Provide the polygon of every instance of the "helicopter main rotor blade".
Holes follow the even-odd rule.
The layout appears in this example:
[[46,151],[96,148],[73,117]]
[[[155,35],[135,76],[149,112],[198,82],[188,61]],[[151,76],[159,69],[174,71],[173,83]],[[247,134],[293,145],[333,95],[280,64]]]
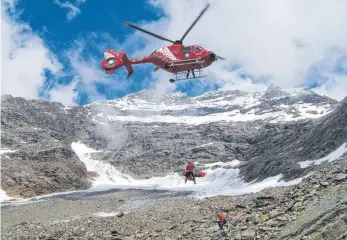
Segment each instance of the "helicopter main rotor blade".
[[191,30],[194,27],[197,22],[202,16],[210,6],[210,4],[207,4],[203,10],[201,11],[199,15],[196,19],[191,25],[186,32],[185,32],[180,41],[182,43],[184,39]]
[[175,42],[169,39],[163,37],[156,34],[143,29],[133,24],[126,22],[124,22],[124,25],[131,27],[143,32],[148,34],[159,39],[173,43],[175,43]]

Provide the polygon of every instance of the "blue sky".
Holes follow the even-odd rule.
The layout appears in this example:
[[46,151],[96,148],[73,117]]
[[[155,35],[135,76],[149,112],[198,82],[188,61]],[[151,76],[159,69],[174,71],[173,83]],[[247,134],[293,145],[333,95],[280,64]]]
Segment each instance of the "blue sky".
[[[66,20],[67,10],[61,7],[53,1],[49,1],[39,0],[41,4],[33,4],[33,0],[21,0],[16,7],[16,12],[21,12],[19,20],[28,23],[33,30],[42,38],[49,49],[54,52],[67,71],[67,76],[58,78],[48,77],[46,81],[53,81],[56,83],[62,83],[66,84],[72,81],[73,73],[69,75],[69,62],[64,53],[68,49],[74,46],[73,42],[78,39],[85,38],[90,38],[91,42],[81,54],[82,58],[92,55],[96,58],[102,60],[103,56],[102,52],[92,45],[105,40],[97,35],[107,33],[114,37],[118,43],[122,43],[125,39],[133,30],[122,25],[124,20],[136,22],[141,21],[155,21],[161,16],[160,12],[143,0],[133,1],[117,1],[109,0],[101,1],[91,0],[86,3],[82,3],[78,6],[81,12],[71,20]],[[96,90],[107,99],[112,99],[141,89],[142,74],[146,74],[146,71],[139,70],[133,77],[131,86],[124,90],[118,91],[107,84],[95,83]],[[78,103],[82,104],[90,102],[88,98],[88,92],[83,90],[83,82],[78,88]],[[47,90],[47,82],[46,82],[43,90]],[[41,94],[42,98],[45,95]]]
[[[67,105],[76,104],[84,104],[101,99],[113,99],[147,88],[163,92],[179,91],[191,96],[218,89],[238,89],[250,91],[265,89],[270,82],[285,88],[289,87],[308,86],[317,92],[340,99],[347,95],[347,31],[345,27],[347,12],[347,2],[336,0],[312,7],[312,4],[298,1],[277,3],[267,0],[261,2],[243,3],[235,1],[209,0],[212,6],[203,17],[185,40],[185,44],[199,44],[214,51],[227,58],[227,61],[216,63],[206,71],[209,76],[204,80],[181,82],[174,85],[168,83],[169,75],[162,71],[153,74],[154,66],[150,64],[134,66],[135,73],[130,79],[126,79],[126,69],[119,69],[112,75],[105,75],[99,65],[105,48],[112,48],[117,51],[125,50],[130,57],[140,57],[170,43],[152,38],[123,25],[124,21],[132,22],[174,40],[179,38],[205,5],[207,0],[196,1],[182,0],[130,0],[126,1],[114,0],[4,0],[6,13],[2,15],[3,28],[2,35],[3,60],[4,78],[2,82],[2,92],[29,98],[40,98],[63,102]],[[27,63],[18,69],[18,64],[22,64],[24,58]],[[9,12],[8,5],[13,5]]]
[[[59,62],[63,64],[64,72],[64,76],[57,77],[46,71],[46,78],[44,83],[40,90],[40,98],[50,99],[46,92],[60,84],[68,84],[72,82],[75,74],[71,69],[69,59],[66,55],[66,51],[75,47],[75,42],[82,39],[86,41],[82,51],[78,52],[79,58],[86,59],[91,56],[98,61],[102,60],[103,54],[101,46],[109,47],[113,48],[125,42],[127,37],[135,32],[134,30],[123,25],[124,21],[138,23],[142,21],[150,22],[159,20],[163,13],[145,0],[127,1],[120,1],[108,0],[102,1],[90,0],[86,2],[70,2],[79,8],[79,13],[71,19],[67,18],[68,10],[58,4],[66,3],[66,1],[57,2],[40,0],[40,4],[33,4],[33,1],[27,0],[18,0],[15,9],[19,21],[28,24],[36,34],[42,38],[47,48],[54,53]],[[148,64],[147,66],[135,66],[135,73],[130,80],[126,80],[126,73],[124,68],[117,71],[117,76],[103,76],[116,81],[128,81],[129,83],[126,88],[119,89],[112,87],[112,82],[105,83],[96,81],[92,83],[100,98],[108,99],[112,99],[150,87],[145,82],[145,76],[149,76],[154,67]],[[178,86],[176,90],[186,93],[191,96],[199,94],[209,90],[214,90],[218,88],[218,84],[214,84],[204,87],[194,88],[194,82],[190,82]],[[78,95],[76,100],[77,104],[84,104],[89,103],[95,99],[89,97],[89,90],[85,88],[83,80],[76,85],[75,91]],[[140,39],[134,46],[129,46],[125,49],[130,56],[137,49],[145,46],[145,43]],[[116,41],[114,47],[105,34],[112,37]],[[104,70],[99,68],[100,73]],[[164,41],[163,45],[168,45]]]

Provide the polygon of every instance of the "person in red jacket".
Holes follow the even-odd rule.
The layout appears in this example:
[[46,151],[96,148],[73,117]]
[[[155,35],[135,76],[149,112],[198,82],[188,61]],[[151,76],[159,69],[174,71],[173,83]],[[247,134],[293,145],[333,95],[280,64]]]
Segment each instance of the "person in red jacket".
[[226,217],[221,211],[219,208],[216,208],[216,214],[219,220],[218,223],[220,230],[223,230],[223,226],[227,223]]
[[195,168],[195,167],[194,163],[190,162],[189,161],[186,168],[186,172],[185,177],[186,175],[185,183],[186,183],[188,179],[190,174],[191,174],[193,178],[194,184],[196,184],[195,176],[193,171]]

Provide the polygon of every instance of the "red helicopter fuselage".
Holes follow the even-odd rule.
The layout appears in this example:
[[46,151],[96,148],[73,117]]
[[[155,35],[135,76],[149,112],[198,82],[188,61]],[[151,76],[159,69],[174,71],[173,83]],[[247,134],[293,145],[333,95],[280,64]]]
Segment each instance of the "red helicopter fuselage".
[[175,45],[160,48],[156,50],[148,56],[140,58],[128,59],[127,55],[122,51],[117,54],[114,50],[110,49],[105,50],[104,53],[105,57],[102,62],[101,65],[104,69],[106,73],[110,74],[120,67],[125,66],[129,73],[129,78],[133,71],[131,65],[136,64],[151,63],[164,70],[171,73],[179,73],[183,72],[192,71],[196,69],[201,69],[210,66],[216,59],[216,55],[211,51],[209,51],[200,46],[196,45],[189,46],[185,46],[181,44],[173,44]]
[[[176,80],[170,78],[170,82],[188,79],[190,72],[195,80],[197,78],[202,78],[201,74],[202,70],[201,69],[209,66],[218,59],[226,60],[223,57],[217,56],[214,52],[207,50],[200,46],[196,45],[187,46],[183,45],[183,41],[188,34],[197,22],[210,6],[208,3],[195,20],[184,34],[180,40],[174,41],[141,28],[131,23],[124,22],[125,25],[145,33],[162,40],[173,43],[173,45],[157,49],[151,54],[145,57],[132,59],[128,59],[127,55],[122,50],[118,53],[111,49],[104,50],[104,58],[100,64],[107,74],[112,74],[117,69],[123,66],[125,66],[128,72],[128,78],[132,75],[134,71],[132,67],[133,64],[151,63],[157,66],[154,70],[155,72],[160,68],[175,75],[176,75]],[[185,73],[187,74],[185,79],[178,79],[177,75],[181,73]],[[199,76],[194,76],[197,71]]]

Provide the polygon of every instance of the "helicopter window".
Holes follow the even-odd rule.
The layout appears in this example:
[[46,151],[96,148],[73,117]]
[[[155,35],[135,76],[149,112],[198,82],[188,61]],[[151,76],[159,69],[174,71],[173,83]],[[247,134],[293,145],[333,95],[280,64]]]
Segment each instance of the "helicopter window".
[[190,53],[191,52],[191,48],[189,47],[184,47],[182,50],[183,54],[188,53]]
[[202,52],[202,48],[200,47],[194,47],[193,50],[193,52]]

